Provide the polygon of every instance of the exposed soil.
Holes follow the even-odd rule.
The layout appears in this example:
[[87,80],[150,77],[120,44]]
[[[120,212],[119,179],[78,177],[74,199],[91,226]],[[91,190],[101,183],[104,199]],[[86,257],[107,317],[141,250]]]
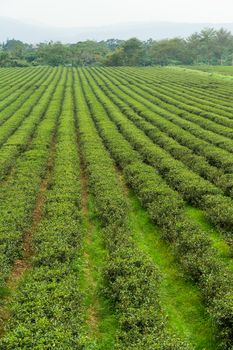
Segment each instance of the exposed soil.
[[50,147],[50,153],[48,162],[46,175],[42,181],[40,187],[37,197],[36,204],[33,213],[32,220],[32,224],[30,228],[26,232],[23,239],[23,250],[22,259],[16,260],[7,284],[9,288],[14,289],[17,285],[22,276],[26,270],[30,268],[30,260],[33,254],[32,248],[31,244],[33,235],[37,228],[42,218],[44,205],[45,201],[45,193],[48,187],[51,176],[53,166],[55,151],[55,136]]
[[32,222],[31,226],[25,233],[23,238],[22,247],[22,258],[15,261],[13,267],[6,284],[6,288],[8,291],[8,295],[5,300],[4,305],[0,309],[0,334],[3,334],[4,330],[4,324],[9,320],[10,316],[9,304],[10,304],[14,291],[16,291],[19,284],[23,276],[31,267],[31,259],[33,255],[32,242],[32,238],[42,218],[44,205],[45,201],[45,193],[48,187],[49,181],[50,181],[53,167],[55,153],[56,141],[54,135],[50,148],[49,157],[48,161],[46,174],[44,178],[41,183],[32,217]]

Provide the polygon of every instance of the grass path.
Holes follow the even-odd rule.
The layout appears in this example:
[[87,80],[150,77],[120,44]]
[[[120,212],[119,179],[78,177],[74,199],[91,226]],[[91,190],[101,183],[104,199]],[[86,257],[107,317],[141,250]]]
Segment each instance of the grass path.
[[[82,157],[80,154],[81,176],[82,210],[85,235],[83,242],[83,254],[81,262],[80,286],[84,299],[84,305],[85,323],[83,331],[85,339],[85,349],[111,350],[114,346],[114,342],[117,325],[116,317],[115,316],[111,309],[109,301],[105,298],[102,292],[103,278],[102,272],[107,258],[107,252],[104,246],[102,229],[95,210],[95,202],[93,196],[88,191],[88,179],[85,173],[84,164]],[[81,149],[81,146],[78,140],[79,147],[77,148]]]
[[107,258],[107,253],[103,244],[103,235],[101,225],[96,215],[95,208],[94,198],[90,195],[87,203],[88,215],[84,220],[84,227],[87,233],[84,242],[84,250],[80,282],[81,288],[84,295],[84,305],[86,312],[86,327],[85,331],[87,339],[86,346],[87,350],[91,349],[100,350],[109,350],[113,349],[115,336],[117,328],[117,323],[116,316],[111,309],[110,301],[104,297],[102,288],[103,284],[102,275],[105,262]]
[[88,334],[91,339],[97,337],[99,333],[98,325],[99,321],[99,317],[98,313],[99,305],[98,298],[96,294],[97,282],[93,272],[92,252],[91,252],[93,240],[93,232],[94,228],[90,219],[89,213],[88,202],[88,190],[87,179],[85,175],[83,161],[81,158],[81,179],[82,207],[83,221],[85,232],[85,236],[83,244],[84,252],[83,251],[82,272],[82,287],[85,291],[86,320],[88,327]]
[[168,317],[168,324],[173,331],[181,337],[181,339],[185,339],[190,343],[198,350],[216,350],[219,344],[215,338],[217,331],[212,323],[210,318],[205,309],[200,292],[196,286],[191,282],[186,280],[183,276],[182,271],[177,265],[171,248],[162,240],[159,229],[152,222],[146,210],[143,209],[138,199],[131,189],[130,191],[125,184],[122,174],[117,170],[118,175],[126,194],[129,205],[129,220],[134,239],[140,249],[149,256],[158,267],[162,276],[160,286],[160,297],[162,306]]
[[218,256],[221,260],[227,264],[229,268],[233,271],[233,255],[232,248],[226,241],[222,233],[219,232],[218,229],[213,226],[208,220],[205,216],[204,212],[200,209],[194,207],[190,205],[187,205],[185,209],[186,215],[197,224],[198,224],[201,229],[208,234],[208,236],[212,242],[213,246],[216,250]]

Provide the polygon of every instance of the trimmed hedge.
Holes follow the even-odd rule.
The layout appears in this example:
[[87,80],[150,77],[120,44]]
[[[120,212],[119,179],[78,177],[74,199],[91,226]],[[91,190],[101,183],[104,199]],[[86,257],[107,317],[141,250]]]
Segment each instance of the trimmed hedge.
[[[166,329],[166,319],[160,304],[158,293],[159,274],[153,263],[141,252],[137,249],[132,240],[128,225],[128,212],[126,203],[114,169],[114,165],[103,145],[90,117],[85,98],[85,89],[82,72],[79,79],[74,72],[76,79],[75,92],[77,102],[77,117],[81,143],[84,156],[86,171],[88,176],[90,189],[96,201],[98,215],[102,222],[106,246],[110,255],[104,270],[104,279],[106,287],[105,294],[112,302],[118,318],[118,329],[116,338],[115,349],[126,349],[130,350],[137,349],[187,349],[191,347],[179,340]],[[83,87],[81,91],[79,81]]]
[[79,349],[83,348],[79,345],[82,322],[82,296],[79,290],[79,279],[78,262],[82,240],[82,226],[80,205],[81,201],[79,177],[79,163],[76,145],[76,137],[72,103],[71,74],[67,78],[63,75],[47,114],[47,118],[42,122],[38,136],[33,142],[35,149],[42,150],[48,134],[51,144],[51,137],[57,131],[54,165],[49,187],[46,193],[46,201],[42,220],[33,236],[33,246],[34,254],[30,271],[26,275],[20,285],[12,309],[14,315],[7,326],[7,332],[0,342],[0,349],[13,349],[17,348],[28,349]]
[[[221,327],[219,332],[222,336],[225,349],[229,349],[232,345],[232,339],[225,337],[225,334],[230,334],[229,322],[221,323],[218,319],[218,314],[213,306],[217,300],[222,303],[223,294],[232,291],[232,274],[227,269],[215,256],[215,252],[211,247],[208,237],[195,225],[189,222],[184,213],[182,200],[178,194],[167,185],[152,167],[143,163],[138,154],[123,137],[110,119],[115,112],[109,100],[108,110],[105,102],[102,104],[101,92],[85,70],[85,79],[83,79],[84,90],[93,120],[99,133],[112,156],[123,171],[127,182],[134,190],[149,213],[154,222],[161,227],[165,239],[169,241],[174,248],[174,253],[176,256],[187,276],[197,282],[200,287],[208,309],[216,323],[218,323]],[[221,319],[224,314],[229,315],[229,309],[231,309],[231,304],[227,304],[222,311]],[[231,314],[229,319],[233,320],[233,314]]]

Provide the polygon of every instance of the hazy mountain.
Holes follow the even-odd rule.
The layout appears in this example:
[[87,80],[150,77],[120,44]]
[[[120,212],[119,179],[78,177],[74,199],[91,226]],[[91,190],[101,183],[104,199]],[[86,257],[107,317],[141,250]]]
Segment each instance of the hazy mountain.
[[127,39],[135,36],[142,40],[145,40],[150,38],[157,39],[169,38],[178,36],[182,37],[186,37],[195,32],[199,31],[205,27],[213,27],[217,29],[223,27],[233,32],[233,23],[224,23],[220,24],[206,23],[183,23],[161,22],[147,22],[121,23],[107,26],[97,27],[90,27],[60,28],[30,24],[7,18],[0,17],[0,42],[13,38],[21,40],[25,42],[32,43],[42,42],[51,40],[56,41],[58,40],[64,42],[75,42],[88,39],[101,40],[110,38]]

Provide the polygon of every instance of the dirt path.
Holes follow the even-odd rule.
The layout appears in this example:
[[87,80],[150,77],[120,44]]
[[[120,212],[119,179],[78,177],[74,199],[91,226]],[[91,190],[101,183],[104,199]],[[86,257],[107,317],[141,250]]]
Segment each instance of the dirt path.
[[[90,332],[90,336],[97,336],[99,332],[98,326],[99,320],[98,312],[99,306],[98,300],[96,295],[97,283],[95,280],[93,270],[94,269],[93,264],[92,258],[90,252],[93,241],[93,226],[91,221],[90,216],[88,205],[88,189],[87,176],[86,178],[84,163],[82,155],[80,153],[80,169],[81,195],[83,219],[84,223],[85,231],[84,245],[83,264],[83,273],[85,280],[85,287],[88,288],[88,294],[87,299],[89,299],[87,311],[87,319],[86,321]],[[80,143],[79,145],[79,151],[80,149]]]
[[51,178],[54,160],[55,154],[56,141],[54,135],[50,148],[49,153],[49,157],[47,165],[47,170],[45,176],[42,181],[40,187],[33,212],[32,219],[32,223],[29,229],[25,233],[23,238],[22,247],[22,258],[15,261],[12,270],[6,283],[7,297],[5,298],[3,306],[0,309],[0,335],[4,334],[4,327],[6,323],[10,317],[10,304],[12,300],[12,297],[25,273],[31,268],[31,259],[33,255],[32,243],[32,239],[35,232],[42,218],[44,205],[45,201],[45,193],[48,187]]

